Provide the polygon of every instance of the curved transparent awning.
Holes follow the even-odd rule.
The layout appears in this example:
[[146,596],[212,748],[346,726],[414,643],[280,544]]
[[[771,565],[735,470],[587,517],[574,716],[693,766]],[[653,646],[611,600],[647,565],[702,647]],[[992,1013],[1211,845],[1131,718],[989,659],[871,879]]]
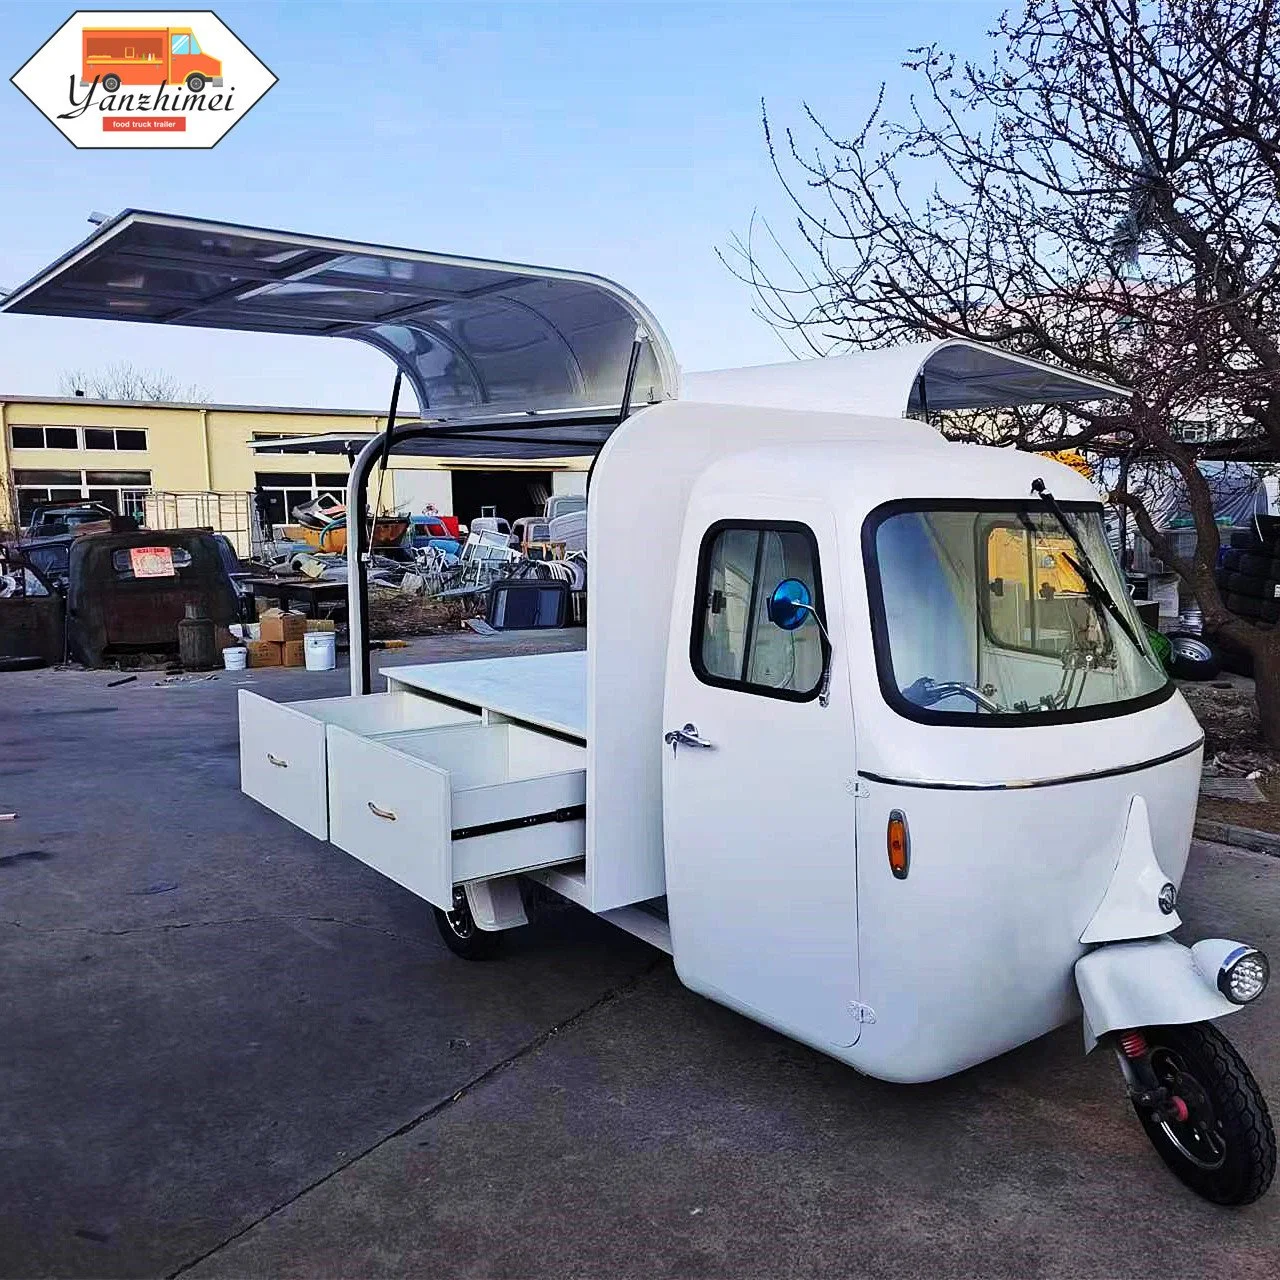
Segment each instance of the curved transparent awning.
[[937,339],[926,342],[782,363],[686,374],[680,398],[702,402],[896,417],[922,415],[935,410],[996,409],[1022,405],[1097,401],[1125,398],[1132,394],[1124,388],[967,339]]
[[638,406],[678,394],[678,368],[664,333],[640,301],[617,284],[595,275],[382,246],[126,209],[97,228],[87,239],[0,301],[0,311],[360,340],[378,347],[406,373],[424,416],[452,420],[518,413],[598,410],[604,415],[620,406],[638,330],[648,337],[640,348],[630,404]]

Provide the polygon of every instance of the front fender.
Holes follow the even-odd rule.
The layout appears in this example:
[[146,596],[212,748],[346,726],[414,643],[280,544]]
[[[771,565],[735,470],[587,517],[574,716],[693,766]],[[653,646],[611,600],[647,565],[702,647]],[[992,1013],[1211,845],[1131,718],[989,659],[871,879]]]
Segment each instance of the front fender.
[[[1220,1017],[1240,1008],[1220,993],[1216,986],[1217,962],[1239,944],[1213,939],[1196,944],[1196,952],[1166,937],[1102,945],[1084,955],[1075,964],[1075,977],[1084,1012],[1085,1052],[1092,1051],[1101,1035],[1114,1030],[1156,1025],[1185,1024]],[[1201,966],[1212,954],[1215,959],[1207,973]]]

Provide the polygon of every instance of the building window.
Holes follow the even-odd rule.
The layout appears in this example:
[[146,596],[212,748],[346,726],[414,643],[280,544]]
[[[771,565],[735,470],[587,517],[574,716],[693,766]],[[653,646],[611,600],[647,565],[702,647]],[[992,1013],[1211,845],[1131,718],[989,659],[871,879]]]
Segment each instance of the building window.
[[15,426],[10,427],[11,446],[16,449],[83,449],[114,451],[145,451],[147,447],[147,433],[145,429],[119,428],[40,426]]
[[260,499],[260,509],[266,524],[275,525],[293,523],[293,508],[310,502],[321,496],[330,496],[344,502],[348,477],[343,473],[255,473],[255,483]]
[[75,427],[37,426],[12,426],[11,431],[11,442],[13,448],[50,449],[75,449],[79,447],[79,430]]
[[35,507],[41,503],[90,501],[99,502],[118,514],[143,516],[145,495],[151,487],[151,471],[67,471],[15,469],[13,473],[20,523],[27,524]]
[[84,432],[84,448],[96,450],[121,451],[145,451],[147,447],[147,434],[145,430],[139,429],[109,428],[93,428],[85,427]]

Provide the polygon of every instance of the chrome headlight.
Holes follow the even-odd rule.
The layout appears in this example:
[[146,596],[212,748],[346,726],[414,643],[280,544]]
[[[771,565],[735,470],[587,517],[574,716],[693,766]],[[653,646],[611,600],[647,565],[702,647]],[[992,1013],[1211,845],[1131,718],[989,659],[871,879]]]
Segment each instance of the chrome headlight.
[[1218,971],[1216,982],[1219,991],[1234,1004],[1242,1005],[1251,1002],[1261,995],[1269,980],[1269,963],[1265,954],[1251,947],[1239,946],[1225,957]]

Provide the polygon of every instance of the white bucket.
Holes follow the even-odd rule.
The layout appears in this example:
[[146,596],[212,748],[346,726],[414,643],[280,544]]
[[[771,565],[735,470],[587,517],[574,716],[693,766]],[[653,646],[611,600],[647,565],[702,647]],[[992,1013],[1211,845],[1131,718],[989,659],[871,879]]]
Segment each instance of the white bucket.
[[238,671],[246,669],[247,663],[247,649],[242,646],[233,646],[222,649],[222,655],[225,669]]
[[325,632],[309,632],[304,635],[304,652],[306,669],[312,671],[322,671],[334,669],[336,664],[336,633],[332,631]]

